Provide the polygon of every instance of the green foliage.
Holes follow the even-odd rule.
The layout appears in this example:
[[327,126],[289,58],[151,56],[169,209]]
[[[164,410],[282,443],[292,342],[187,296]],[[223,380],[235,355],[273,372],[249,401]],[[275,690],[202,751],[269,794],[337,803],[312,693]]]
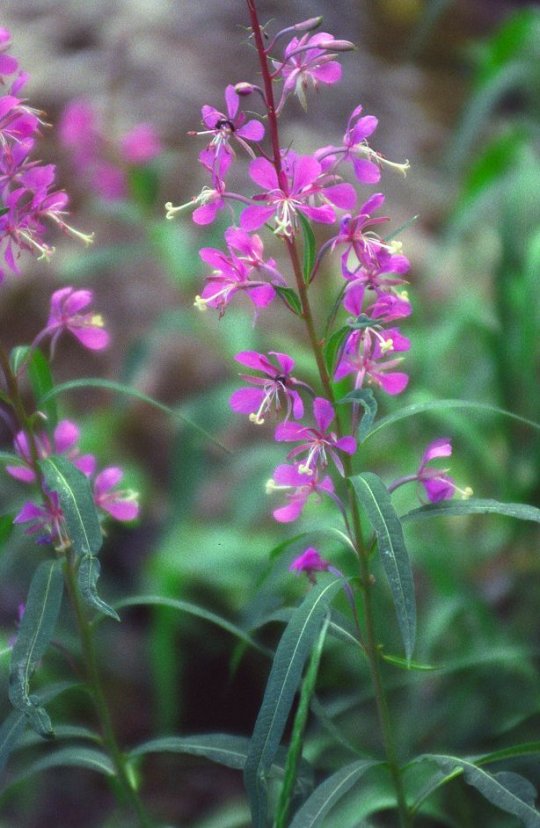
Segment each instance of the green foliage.
[[49,490],[57,493],[66,524],[69,539],[77,553],[84,555],[96,554],[100,550],[103,541],[101,529],[88,478],[69,461],[65,457],[52,455],[40,461],[40,466]]

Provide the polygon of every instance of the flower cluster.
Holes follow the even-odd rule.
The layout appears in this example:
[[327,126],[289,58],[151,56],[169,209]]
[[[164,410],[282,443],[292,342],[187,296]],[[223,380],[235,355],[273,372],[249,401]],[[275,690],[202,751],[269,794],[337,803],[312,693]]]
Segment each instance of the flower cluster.
[[146,164],[161,153],[162,149],[161,143],[154,127],[148,123],[140,123],[121,136],[118,142],[112,142],[100,124],[95,109],[87,100],[75,99],[68,104],[64,110],[59,125],[59,133],[61,142],[70,153],[78,173],[82,175],[86,184],[92,188],[98,195],[107,200],[117,200],[126,196],[128,191],[126,173],[129,168],[141,166]]
[[[251,422],[260,426],[270,418],[277,420],[273,438],[279,443],[295,443],[267,483],[267,491],[283,491],[286,502],[273,510],[274,519],[285,524],[299,518],[311,496],[331,498],[346,515],[346,509],[338,494],[338,478],[350,475],[357,442],[336,416],[335,384],[347,380],[354,391],[350,431],[354,431],[360,417],[358,395],[367,385],[393,396],[402,393],[410,380],[400,365],[411,344],[398,325],[413,312],[405,287],[410,266],[399,242],[382,237],[376,230],[389,220],[379,212],[384,204],[384,194],[378,192],[359,200],[356,188],[379,183],[384,167],[405,173],[409,164],[390,161],[368,144],[379,122],[358,104],[350,114],[340,143],[324,145],[308,155],[280,146],[277,120],[290,96],[296,96],[306,109],[308,91],[337,83],[341,77],[339,53],[354,47],[326,32],[312,33],[322,20],[314,17],[282,31],[256,48],[264,55],[262,87],[246,81],[225,87],[225,112],[206,104],[202,108],[203,129],[189,134],[210,140],[198,155],[208,181],[198,196],[178,207],[166,204],[168,219],[190,208],[195,224],[212,224],[219,212],[229,210],[234,222],[225,232],[226,252],[213,248],[202,248],[199,257],[211,269],[194,304],[200,309],[215,308],[221,317],[238,294],[245,293],[258,311],[265,310],[279,296],[291,311],[311,325],[310,339],[315,352],[319,347],[306,294],[328,255],[338,255],[341,284],[325,337],[338,343],[329,358],[321,348],[317,360],[323,396],[295,373],[295,360],[286,353],[243,351],[235,359],[252,373],[241,374],[244,385],[229,397],[232,411],[248,415]],[[451,454],[450,441],[443,437],[427,447],[417,472],[390,485],[390,491],[411,480],[421,483],[430,502],[452,497],[459,489],[445,471],[430,466],[433,459]],[[288,283],[276,261],[265,256],[263,242],[257,232],[267,228],[281,240],[290,260],[295,282]],[[230,190],[226,181],[237,156],[235,147],[247,156],[250,186],[257,188],[249,196]],[[328,567],[311,547],[292,567],[309,573]],[[306,256],[309,245],[313,245],[312,222],[332,228],[319,249]],[[242,112],[241,104],[246,99],[263,101],[263,116]],[[280,58],[275,55],[276,44],[288,36]],[[304,270],[300,266],[299,245],[304,247]]]
[[20,270],[18,260],[23,250],[39,254],[40,258],[49,258],[55,249],[46,241],[47,223],[51,223],[88,244],[92,241],[92,236],[81,233],[66,223],[65,218],[68,198],[65,192],[57,189],[55,182],[56,170],[54,165],[41,163],[33,159],[32,155],[40,128],[43,124],[42,114],[27,104],[21,93],[28,79],[27,73],[21,71],[16,60],[5,52],[10,46],[10,33],[5,29],[0,27],[0,84],[6,91],[0,98],[0,248],[5,266],[0,268],[0,282],[5,278],[6,270],[18,274]]

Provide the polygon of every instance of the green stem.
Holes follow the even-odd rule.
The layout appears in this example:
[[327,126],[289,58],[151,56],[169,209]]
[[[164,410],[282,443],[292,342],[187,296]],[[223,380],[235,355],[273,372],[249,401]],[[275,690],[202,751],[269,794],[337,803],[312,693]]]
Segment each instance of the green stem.
[[80,598],[79,588],[76,580],[75,557],[71,549],[66,554],[65,575],[67,588],[75,615],[87,674],[87,679],[92,693],[94,704],[102,732],[103,742],[116,771],[116,778],[119,797],[128,806],[137,817],[139,828],[153,828],[154,823],[147,814],[138,794],[131,782],[125,757],[120,748],[116,736],[100,675],[92,631]]
[[[372,599],[372,581],[369,565],[369,552],[364,545],[358,504],[351,487],[349,487],[349,498],[354,538],[351,539],[357,552],[364,602],[365,641],[363,647],[368,659],[383,744],[396,795],[400,824],[400,828],[408,828],[411,824],[405,796],[400,766],[398,762],[389,710],[382,679],[380,652],[376,640]],[[326,366],[321,344],[316,329],[308,295],[308,287],[305,283],[295,240],[286,236],[285,241],[294,274],[302,309],[302,315],[318,370],[321,384],[325,394],[336,410],[336,431],[340,437],[343,433],[339,412],[335,407],[335,397],[330,376]],[[278,180],[282,180],[282,172],[279,133],[271,75],[268,64],[268,57],[259,23],[255,0],[246,0],[255,43],[259,58],[265,95],[269,129],[274,163]],[[348,455],[344,462],[346,477],[352,476],[352,461]]]

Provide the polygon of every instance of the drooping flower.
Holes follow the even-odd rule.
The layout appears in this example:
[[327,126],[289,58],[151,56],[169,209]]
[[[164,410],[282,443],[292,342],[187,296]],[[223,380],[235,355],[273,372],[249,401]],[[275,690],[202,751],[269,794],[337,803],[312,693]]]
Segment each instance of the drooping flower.
[[334,409],[329,401],[318,396],[313,403],[313,414],[317,427],[305,426],[299,423],[285,422],[278,425],[275,434],[276,441],[294,442],[301,441],[300,445],[290,451],[287,456],[289,460],[305,454],[305,460],[298,465],[298,471],[311,477],[315,472],[317,467],[324,468],[328,465],[328,457],[331,457],[340,474],[344,476],[344,467],[338,451],[351,455],[356,451],[356,439],[350,435],[339,438],[335,433],[328,430],[331,423],[335,416]]
[[[53,454],[63,455],[68,459],[87,477],[95,471],[95,458],[92,454],[81,455],[77,444],[80,437],[80,430],[73,421],[65,419],[60,421],[54,429],[52,441],[45,432],[35,435],[34,439],[39,461]],[[25,483],[32,483],[36,481],[36,476],[34,471],[32,453],[28,437],[24,431],[19,431],[14,440],[14,448],[21,461],[20,465],[6,465],[6,470],[13,478]]]
[[273,511],[273,516],[279,523],[287,523],[292,522],[300,516],[310,496],[316,493],[320,498],[323,493],[334,497],[334,485],[332,479],[328,475],[320,479],[318,469],[310,476],[301,473],[297,464],[281,464],[275,469],[272,477],[266,484],[266,492],[285,491],[287,501],[284,506],[279,507]]
[[76,290],[72,287],[65,287],[54,292],[51,297],[49,317],[44,331],[39,335],[39,339],[46,335],[52,335],[51,345],[53,349],[63,331],[68,331],[83,345],[91,350],[102,350],[109,344],[110,338],[105,328],[102,316],[91,312],[80,313],[93,301],[93,293],[89,290]]
[[236,361],[245,366],[263,373],[263,377],[242,374],[241,377],[253,387],[241,388],[234,392],[230,398],[229,403],[234,412],[249,414],[250,421],[258,425],[264,423],[266,415],[272,411],[279,412],[284,402],[286,410],[286,420],[291,414],[298,419],[302,417],[304,409],[302,399],[294,387],[306,385],[291,375],[295,362],[291,357],[285,354],[271,351],[269,355],[274,357],[277,367],[266,355],[251,351],[238,353],[235,357]]
[[468,487],[462,488],[457,486],[453,478],[448,474],[448,470],[429,465],[434,459],[451,456],[452,452],[451,437],[442,437],[434,440],[427,446],[422,456],[421,461],[416,473],[399,478],[389,486],[388,490],[392,492],[400,486],[410,482],[418,482],[422,485],[428,500],[434,503],[454,497],[458,493],[462,499],[466,499],[473,494],[472,489]]

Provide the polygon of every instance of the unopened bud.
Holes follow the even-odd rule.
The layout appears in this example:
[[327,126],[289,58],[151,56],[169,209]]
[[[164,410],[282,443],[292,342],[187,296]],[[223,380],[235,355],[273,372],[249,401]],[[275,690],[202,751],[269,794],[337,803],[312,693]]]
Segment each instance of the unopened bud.
[[246,96],[252,94],[255,89],[254,85],[250,83],[246,82],[240,82],[235,85],[234,89],[238,95]]
[[304,32],[312,30],[318,27],[322,23],[323,17],[319,16],[301,22],[291,27],[294,31],[300,32]]
[[327,41],[322,41],[317,44],[317,48],[334,51],[340,52],[345,51],[356,50],[355,44],[350,41],[344,40],[336,40],[332,39]]

